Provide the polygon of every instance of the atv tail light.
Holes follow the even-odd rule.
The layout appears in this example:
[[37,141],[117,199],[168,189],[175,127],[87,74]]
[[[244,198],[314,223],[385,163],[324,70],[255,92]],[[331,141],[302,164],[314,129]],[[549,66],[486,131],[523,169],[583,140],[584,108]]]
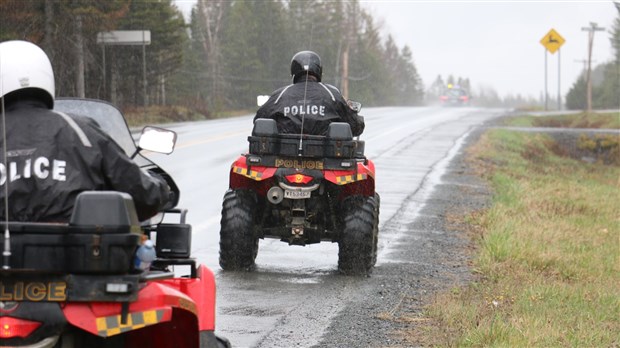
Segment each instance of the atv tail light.
[[302,174],[293,174],[285,177],[290,183],[301,184],[306,184],[314,179],[313,178],[313,177]]
[[24,338],[29,336],[32,332],[38,328],[42,324],[39,322],[31,321],[10,317],[0,317],[0,338],[5,339],[17,337],[21,337]]

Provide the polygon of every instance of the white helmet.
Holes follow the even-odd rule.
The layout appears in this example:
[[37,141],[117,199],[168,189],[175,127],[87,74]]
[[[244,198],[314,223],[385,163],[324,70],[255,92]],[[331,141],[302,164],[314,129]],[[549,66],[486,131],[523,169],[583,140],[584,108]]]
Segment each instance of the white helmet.
[[45,92],[46,102],[51,109],[53,106],[55,91],[54,75],[50,61],[45,52],[35,44],[29,42],[16,40],[0,42],[0,98],[12,92],[24,89],[34,88],[39,89]]

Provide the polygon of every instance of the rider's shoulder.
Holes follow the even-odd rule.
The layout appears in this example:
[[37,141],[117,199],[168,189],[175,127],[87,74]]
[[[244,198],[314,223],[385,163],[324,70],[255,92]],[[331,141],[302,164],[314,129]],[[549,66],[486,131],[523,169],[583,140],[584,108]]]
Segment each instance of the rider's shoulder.
[[279,88],[272,93],[272,96],[276,96],[283,92],[285,90],[291,87],[293,85],[291,84],[287,85],[286,85]]
[[333,90],[339,93],[340,93],[340,90],[336,87],[330,84],[325,83],[321,82],[321,84],[322,84],[328,88]]

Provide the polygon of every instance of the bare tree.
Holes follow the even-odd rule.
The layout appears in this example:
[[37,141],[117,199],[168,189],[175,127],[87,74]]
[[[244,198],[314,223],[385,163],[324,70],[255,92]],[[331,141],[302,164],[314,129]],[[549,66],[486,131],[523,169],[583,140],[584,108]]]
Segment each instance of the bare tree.
[[345,99],[349,98],[349,55],[352,41],[357,30],[357,14],[359,5],[357,1],[346,2],[346,7],[344,15],[345,19],[343,22],[344,27],[342,32],[344,33],[342,46],[343,48],[341,55],[342,64],[341,75],[341,90],[342,94]]
[[212,80],[211,83],[212,93],[209,93],[217,99],[220,96],[219,79],[216,77],[220,75],[221,65],[221,56],[220,43],[223,19],[224,13],[229,2],[225,0],[198,0],[197,7],[198,18],[200,22],[198,32],[194,33],[198,38],[202,45],[204,53],[207,58],[207,66],[209,74]]

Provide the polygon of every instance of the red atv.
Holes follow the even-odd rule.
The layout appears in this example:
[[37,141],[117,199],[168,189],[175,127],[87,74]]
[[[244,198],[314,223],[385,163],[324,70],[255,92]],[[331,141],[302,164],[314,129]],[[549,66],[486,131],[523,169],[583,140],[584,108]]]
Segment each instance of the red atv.
[[258,250],[258,240],[264,238],[277,238],[292,245],[305,245],[324,241],[337,242],[339,246],[338,271],[348,275],[368,275],[376,261],[378,230],[379,196],[375,191],[375,165],[364,156],[364,142],[353,139],[350,127],[347,123],[332,123],[326,136],[279,134],[274,119],[257,119],[249,139],[249,152],[238,158],[231,166],[229,188],[225,194],[223,204],[220,237],[220,266],[225,270],[253,270]]
[[[0,347],[74,348],[91,347],[230,347],[228,340],[215,336],[215,281],[213,273],[190,258],[191,226],[185,223],[186,210],[169,209],[147,222],[139,223],[131,195],[110,191],[87,191],[78,195],[70,223],[37,223],[1,222],[5,234],[0,244],[3,251],[2,268],[0,272]],[[84,111],[118,142],[144,168],[164,177],[174,193],[170,203],[171,208],[178,204],[179,190],[171,177],[159,167],[138,153],[140,149],[170,153],[174,145],[175,133],[146,126],[137,149],[121,113],[110,104],[91,100],[57,100],[55,108],[69,113],[80,114]],[[156,234],[156,257],[150,269],[144,270],[134,267],[136,252],[143,239]],[[179,223],[162,223],[164,214],[180,214]],[[187,276],[179,277],[168,268],[178,265],[189,271]]]

